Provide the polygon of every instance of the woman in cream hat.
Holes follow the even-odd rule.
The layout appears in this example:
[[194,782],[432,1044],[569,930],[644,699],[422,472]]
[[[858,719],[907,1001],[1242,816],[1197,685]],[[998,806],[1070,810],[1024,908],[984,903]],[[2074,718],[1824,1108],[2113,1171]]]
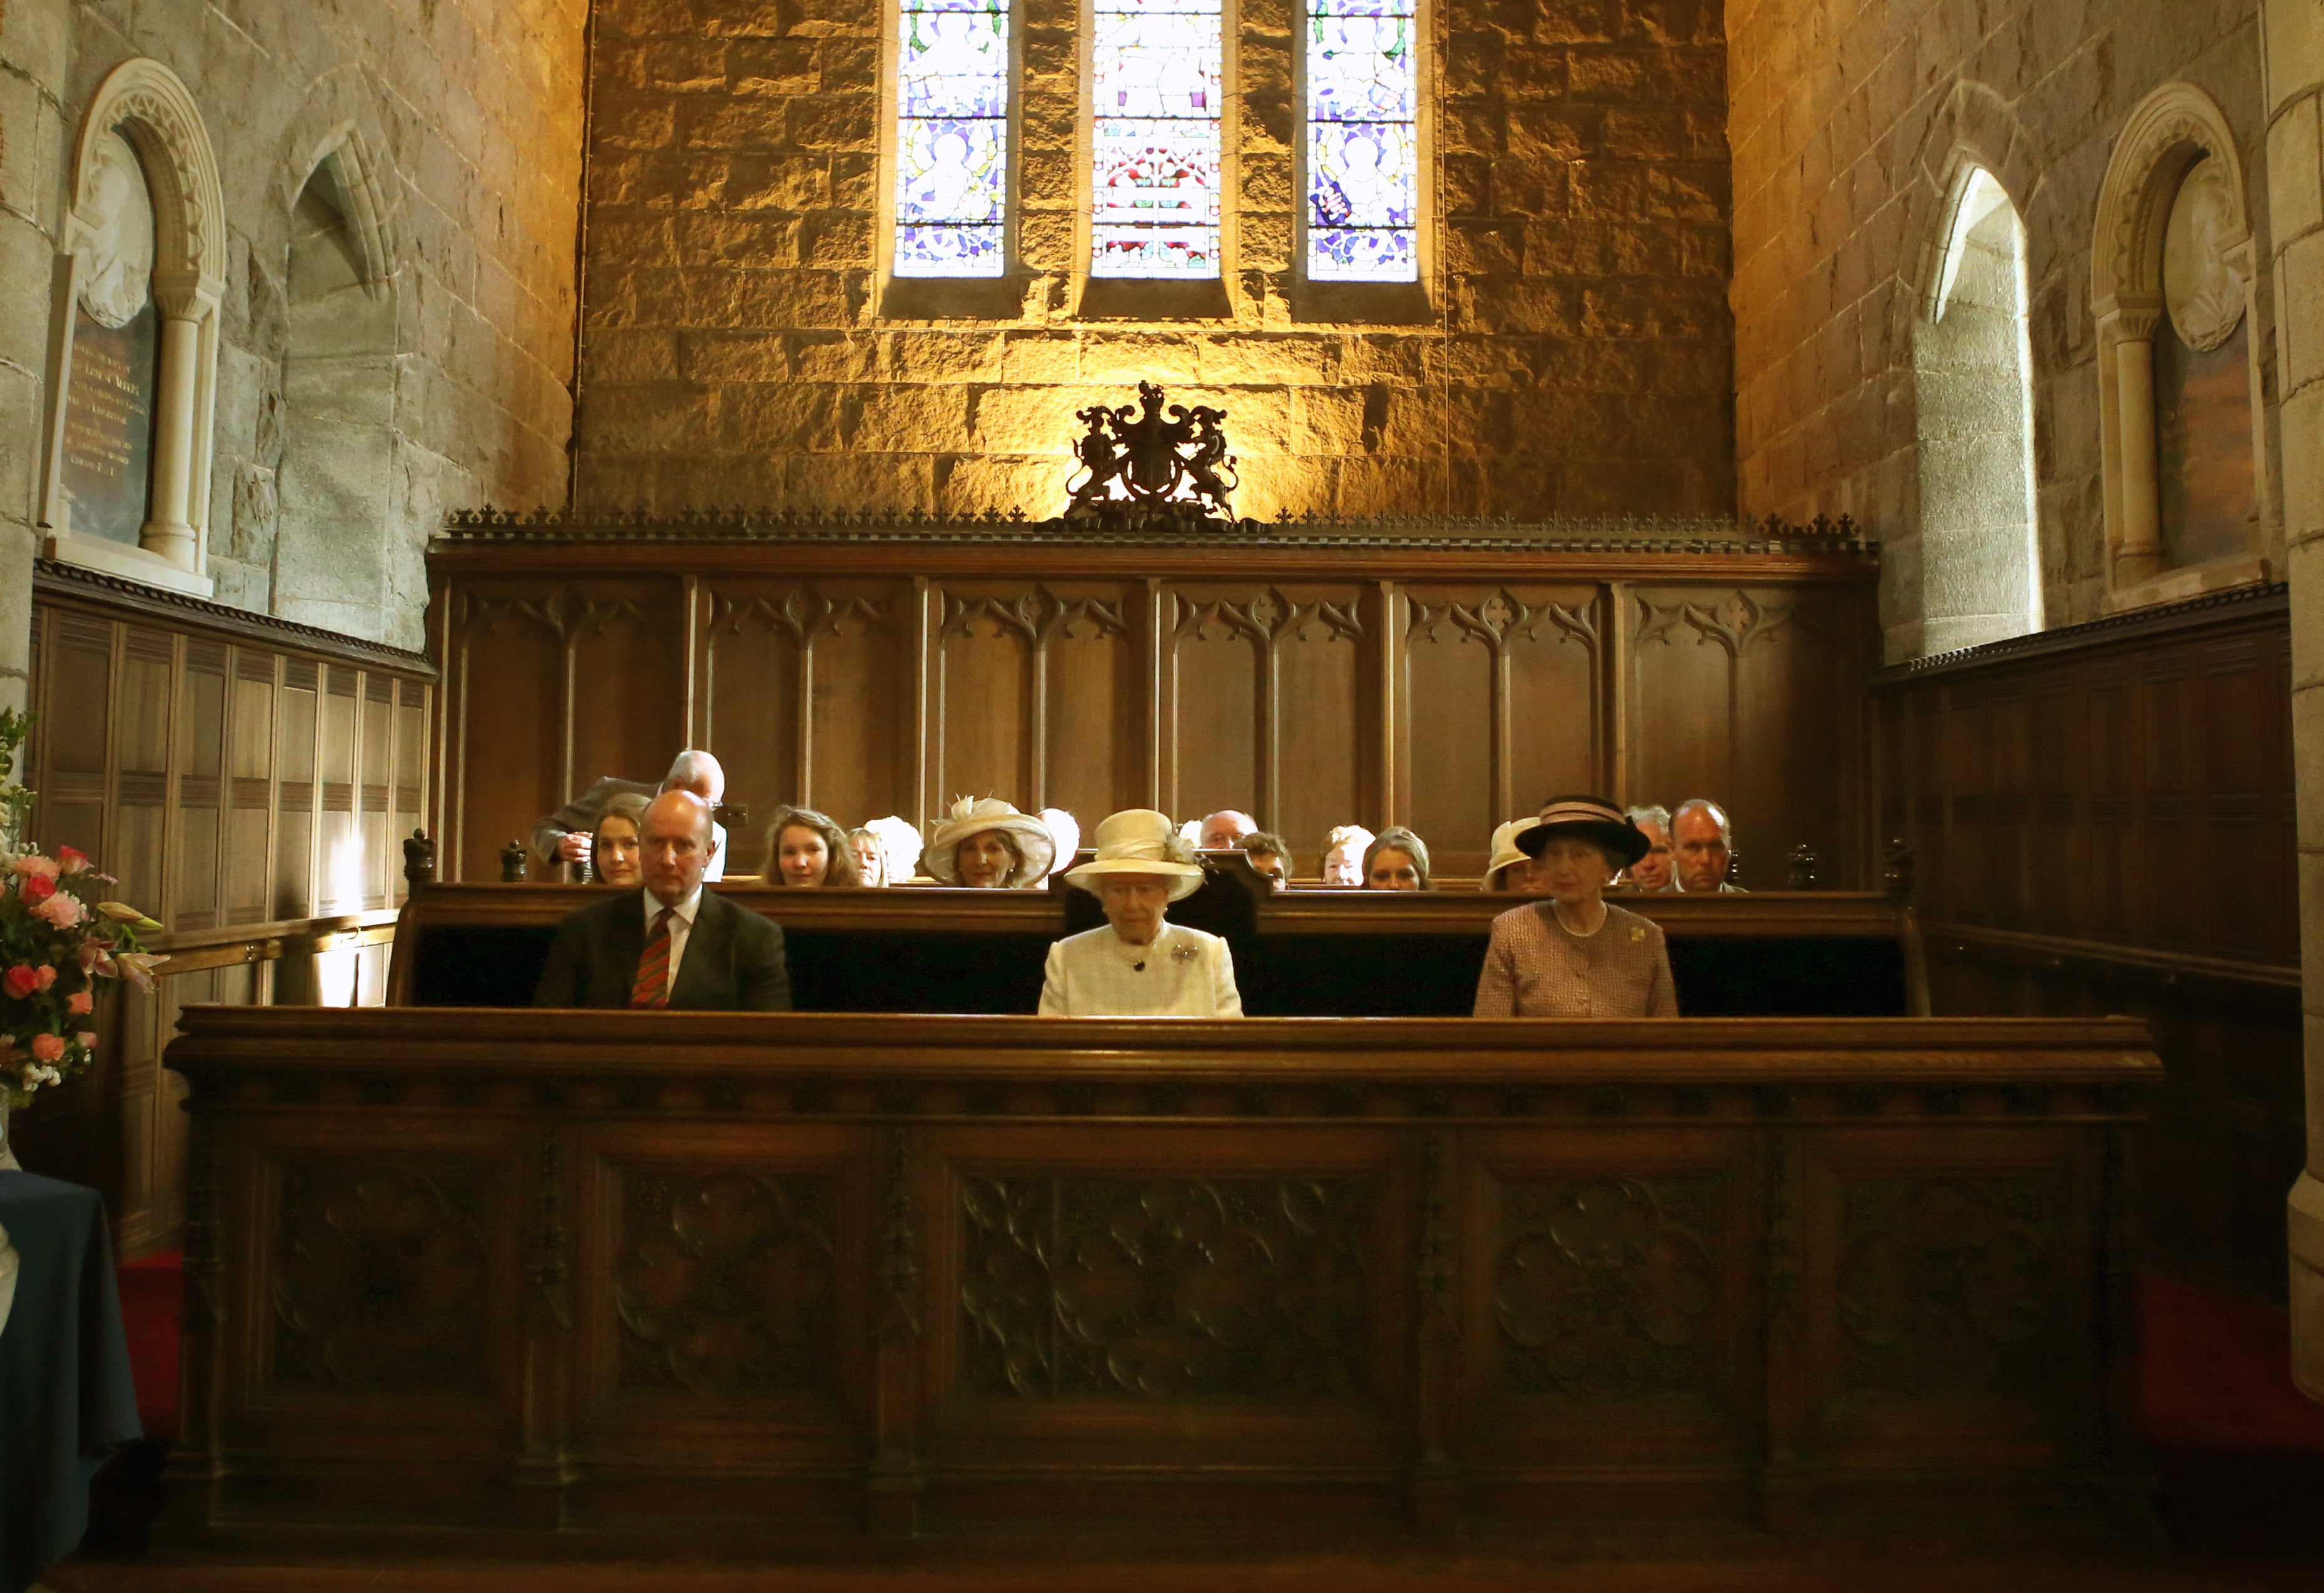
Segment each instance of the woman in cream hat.
[[1164,814],[1151,810],[1129,810],[1108,816],[1094,831],[1097,858],[1066,873],[1067,881],[1099,897],[1108,920],[1107,926],[1065,938],[1049,949],[1039,1005],[1040,1015],[1064,1017],[1242,1017],[1228,944],[1220,937],[1166,922],[1167,906],[1194,892],[1204,875]]
[[1485,893],[1534,894],[1531,888],[1531,857],[1518,846],[1517,838],[1536,826],[1540,821],[1536,815],[1502,824],[1493,831],[1490,844],[1490,859],[1480,887]]
[[922,852],[921,866],[941,884],[981,888],[1024,888],[1039,884],[1051,871],[1056,847],[1049,830],[1037,815],[1023,814],[1009,803],[992,798],[963,797],[953,803],[948,820],[936,828]]
[[1604,902],[1602,893],[1614,875],[1646,853],[1647,840],[1619,807],[1594,796],[1555,797],[1544,807],[1535,826],[1515,838],[1518,849],[1535,859],[1532,887],[1551,898],[1513,908],[1495,919],[1472,1013],[1479,1017],[1633,1018],[1679,1015],[1664,932],[1653,920]]

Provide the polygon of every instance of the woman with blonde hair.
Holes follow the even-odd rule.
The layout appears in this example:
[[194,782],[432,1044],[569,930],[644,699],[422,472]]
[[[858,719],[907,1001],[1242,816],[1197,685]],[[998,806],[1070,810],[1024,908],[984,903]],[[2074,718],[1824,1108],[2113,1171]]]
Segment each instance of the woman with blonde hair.
[[1421,892],[1432,889],[1428,848],[1416,833],[1404,826],[1390,826],[1379,833],[1363,852],[1361,882],[1367,889]]
[[767,831],[767,856],[762,870],[762,884],[796,889],[854,886],[863,883],[856,857],[845,833],[830,817],[814,810],[787,804],[777,809]]
[[963,796],[953,804],[947,821],[936,826],[923,850],[922,868],[941,884],[982,889],[1022,889],[1040,884],[1052,870],[1056,841],[1038,815],[1024,814],[1004,800]]
[[1363,884],[1362,858],[1375,838],[1372,833],[1360,825],[1350,824],[1335,826],[1327,832],[1320,863],[1320,879],[1326,887],[1352,887]]

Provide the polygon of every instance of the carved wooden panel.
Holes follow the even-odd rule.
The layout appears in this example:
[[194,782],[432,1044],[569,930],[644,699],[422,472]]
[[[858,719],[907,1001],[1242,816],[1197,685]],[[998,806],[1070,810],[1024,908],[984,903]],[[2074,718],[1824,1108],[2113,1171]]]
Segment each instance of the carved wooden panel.
[[963,1392],[1004,1397],[1358,1399],[1370,1388],[1373,1333],[1368,1278],[1377,1184],[1370,1180],[1119,1180],[1078,1177],[969,1180],[961,1192]]
[[[1916,903],[1928,936],[1936,1010],[1966,1013],[2129,1012],[2152,1023],[2169,1073],[2137,1163],[2144,1239],[2177,1270],[2227,1287],[2280,1297],[2285,1285],[2283,1194],[2305,1158],[2288,625],[2284,596],[2261,592],[2047,636],[2041,649],[1994,648],[1932,669],[1893,672],[1877,686],[1880,834],[1906,839],[1918,857]],[[1997,939],[1953,939],[1952,928]]]
[[1435,868],[1443,873],[1482,874],[1491,830],[1505,820],[1535,811],[1552,795],[1606,789],[1604,699],[1600,689],[1600,603],[1595,587],[1431,586],[1408,588],[1401,708],[1411,742],[1409,824],[1432,843]]
[[2033,1176],[1860,1178],[1843,1186],[1836,1302],[1843,1349],[1839,1386],[1849,1391],[1877,1391],[1921,1400],[2037,1390],[2057,1374],[2060,1281],[2055,1181]]
[[1499,1334],[1499,1382],[1510,1391],[1591,1399],[1632,1399],[1665,1393],[1715,1394],[1721,1375],[1712,1361],[1711,1314],[1719,1300],[1720,1277],[1735,1260],[1723,1252],[1720,1177],[1518,1183],[1503,1184],[1495,1303]]
[[617,1246],[615,1304],[621,1321],[620,1381],[626,1386],[677,1389],[715,1398],[831,1393],[837,1384],[834,1186],[829,1177],[762,1176],[729,1169],[697,1174],[624,1169],[621,1174],[622,1229]]
[[374,1161],[347,1156],[286,1158],[280,1169],[279,1214],[270,1277],[273,1315],[271,1380],[286,1387],[355,1389],[406,1395],[482,1394],[488,1386],[493,1331],[487,1228],[493,1220],[498,1172],[486,1164]]
[[[429,703],[423,660],[364,642],[335,643],[222,607],[153,600],[124,585],[42,563],[33,579],[32,707],[37,727],[23,776],[37,793],[31,833],[43,847],[76,846],[120,879],[116,894],[175,929],[195,931],[308,915],[336,857],[355,889],[385,904],[403,881],[383,868],[391,838],[379,827],[355,846],[317,853],[318,821],[356,822],[353,733],[332,744],[327,728],[353,732],[357,702],[403,704],[413,719],[410,814],[423,808]],[[185,1001],[268,999],[268,987],[249,970],[183,973],[165,964],[162,995],[108,991],[96,1014],[99,1062],[88,1079],[18,1120],[20,1154],[32,1169],[97,1185],[106,1195],[119,1252],[133,1258],[175,1244],[185,1119],[176,1110],[180,1082],[160,1067],[159,1054]]]
[[1824,878],[1849,878],[1861,850],[1858,821],[1864,794],[1857,697],[1866,640],[1859,604],[1836,594],[1755,588],[1673,587],[1637,593],[1634,624],[1637,701],[1628,800],[1672,806],[1702,796],[1721,803],[1733,819],[1741,884],[1755,889],[1780,889],[1791,849],[1806,842],[1826,863]]
[[1169,702],[1174,760],[1170,812],[1191,818],[1227,806],[1252,813],[1263,826],[1282,832],[1297,850],[1317,845],[1329,826],[1356,821],[1383,799],[1368,759],[1375,758],[1381,707],[1374,665],[1383,629],[1378,596],[1357,587],[1284,584],[1259,588],[1197,585],[1176,585]]

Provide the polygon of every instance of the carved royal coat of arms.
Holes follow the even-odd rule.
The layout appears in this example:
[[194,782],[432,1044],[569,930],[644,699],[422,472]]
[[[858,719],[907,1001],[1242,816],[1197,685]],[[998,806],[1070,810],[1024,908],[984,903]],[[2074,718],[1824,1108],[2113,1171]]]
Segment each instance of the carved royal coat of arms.
[[1075,444],[1078,483],[1072,485],[1068,518],[1103,514],[1111,504],[1152,509],[1182,503],[1221,519],[1231,518],[1230,497],[1237,483],[1223,427],[1225,410],[1204,406],[1165,405],[1166,391],[1156,383],[1139,382],[1138,407],[1098,405],[1075,412],[1087,429]]

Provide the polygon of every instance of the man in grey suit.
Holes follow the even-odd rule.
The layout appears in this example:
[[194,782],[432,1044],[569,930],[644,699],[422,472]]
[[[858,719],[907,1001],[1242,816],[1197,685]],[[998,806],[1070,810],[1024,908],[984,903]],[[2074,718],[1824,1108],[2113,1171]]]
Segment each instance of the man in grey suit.
[[708,804],[689,791],[665,791],[648,806],[642,827],[642,889],[621,891],[562,920],[532,1000],[537,1008],[670,1008],[716,1010],[782,1011],[791,1007],[783,936],[776,924],[704,889],[705,868],[717,854]]
[[[710,752],[690,749],[680,751],[659,787],[604,776],[557,811],[537,822],[531,834],[531,856],[542,870],[562,864],[579,864],[584,881],[589,877],[593,833],[613,798],[630,793],[650,797],[661,791],[689,790],[715,808],[723,799],[724,785],[724,769]],[[715,824],[714,833],[719,849],[706,866],[704,878],[715,881],[724,877],[725,834],[724,827]]]

